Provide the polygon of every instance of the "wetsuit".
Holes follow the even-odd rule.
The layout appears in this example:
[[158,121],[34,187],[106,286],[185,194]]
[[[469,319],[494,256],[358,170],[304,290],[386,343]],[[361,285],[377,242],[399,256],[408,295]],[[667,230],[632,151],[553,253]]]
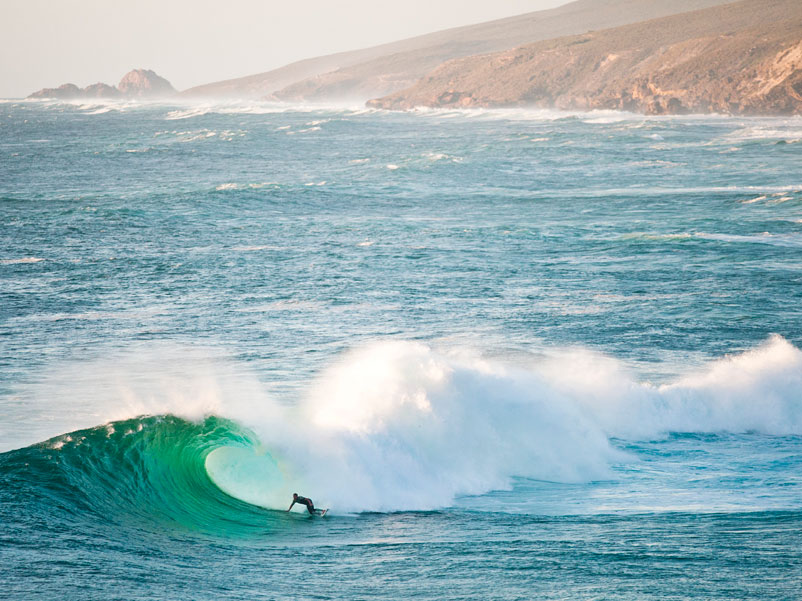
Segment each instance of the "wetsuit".
[[311,514],[315,514],[315,508],[312,500],[308,498],[299,495],[294,501],[296,503],[306,505],[309,513]]

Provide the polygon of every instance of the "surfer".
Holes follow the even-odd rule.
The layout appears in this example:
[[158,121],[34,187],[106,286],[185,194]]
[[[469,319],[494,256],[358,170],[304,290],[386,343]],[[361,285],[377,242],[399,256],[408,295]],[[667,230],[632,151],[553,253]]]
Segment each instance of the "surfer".
[[313,501],[309,498],[301,496],[296,493],[293,493],[293,500],[288,510],[287,509],[288,513],[296,503],[301,504],[306,506],[309,513],[313,515],[319,514],[324,516],[327,510],[315,509]]

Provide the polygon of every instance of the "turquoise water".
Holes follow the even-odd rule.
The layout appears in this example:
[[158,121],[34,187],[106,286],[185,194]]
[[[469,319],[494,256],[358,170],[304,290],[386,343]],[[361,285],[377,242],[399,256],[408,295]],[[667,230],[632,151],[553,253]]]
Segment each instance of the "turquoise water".
[[[291,108],[268,105],[88,105],[0,102],[0,586],[11,599],[430,599],[798,599],[802,581],[802,183],[802,120],[505,111],[388,113],[358,109]],[[284,511],[295,491],[332,510],[324,519]]]

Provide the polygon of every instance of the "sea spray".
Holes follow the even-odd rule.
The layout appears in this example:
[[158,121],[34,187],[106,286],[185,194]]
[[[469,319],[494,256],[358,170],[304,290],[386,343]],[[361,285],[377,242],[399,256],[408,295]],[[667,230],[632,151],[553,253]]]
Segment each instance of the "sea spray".
[[619,456],[600,429],[579,412],[577,404],[559,401],[546,382],[532,373],[477,358],[472,360],[438,352],[422,343],[393,341],[374,344],[350,353],[322,375],[310,397],[301,408],[304,420],[314,426],[315,441],[306,454],[307,467],[337,506],[350,510],[428,509],[450,505],[456,496],[510,487],[510,477],[517,476],[565,482],[610,478],[608,463]]
[[[510,488],[515,477],[566,483],[597,481],[615,477],[610,467],[637,459],[611,444],[610,439],[647,440],[674,432],[760,432],[773,435],[802,434],[802,351],[777,335],[756,349],[714,361],[695,374],[661,386],[638,382],[619,360],[581,349],[569,349],[537,362],[518,361],[514,366],[466,349],[438,349],[420,342],[378,341],[348,352],[319,375],[295,407],[285,407],[265,392],[257,379],[230,361],[203,358],[199,349],[184,355],[183,364],[174,349],[160,349],[162,361],[170,355],[172,370],[153,377],[152,356],[114,360],[116,370],[88,370],[92,375],[78,390],[107,390],[108,406],[96,397],[92,414],[110,419],[125,419],[124,413],[177,415],[201,424],[208,414],[231,420],[252,433],[253,444],[241,445],[220,437],[204,447],[203,465],[212,482],[230,496],[264,508],[283,509],[292,492],[312,495],[319,505],[335,507],[338,512],[421,510],[450,506],[457,497]],[[101,384],[104,377],[114,380],[114,389]]]
[[536,367],[564,396],[580,404],[587,415],[602,427],[608,436],[630,439],[651,439],[671,432],[730,433],[757,432],[770,435],[802,435],[802,352],[779,335],[773,335],[766,342],[754,349],[715,360],[674,382],[658,386],[638,382],[617,360],[583,350],[566,351],[554,359]]

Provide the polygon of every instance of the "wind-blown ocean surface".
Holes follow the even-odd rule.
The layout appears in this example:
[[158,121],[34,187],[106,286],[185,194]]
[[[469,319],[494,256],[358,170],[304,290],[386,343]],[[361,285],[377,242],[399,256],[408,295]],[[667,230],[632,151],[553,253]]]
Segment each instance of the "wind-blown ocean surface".
[[[525,110],[389,112],[263,104],[82,104],[5,101],[0,106],[0,586],[7,599],[800,599],[802,571],[802,118],[648,117],[622,113],[564,113]],[[326,517],[287,511],[293,491],[311,497]]]

